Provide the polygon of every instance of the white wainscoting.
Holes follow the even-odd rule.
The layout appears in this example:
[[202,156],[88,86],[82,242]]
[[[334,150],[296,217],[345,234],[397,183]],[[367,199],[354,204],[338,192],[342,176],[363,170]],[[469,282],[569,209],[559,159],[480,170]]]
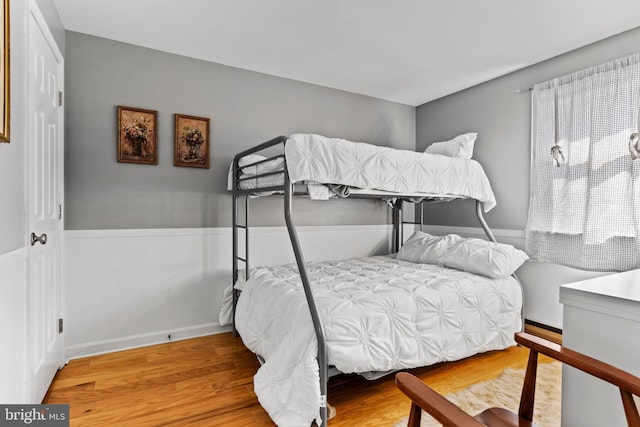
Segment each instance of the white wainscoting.
[[[228,327],[219,326],[218,317],[223,291],[231,279],[232,253],[231,228],[208,228],[202,229],[69,230],[65,232],[66,287],[65,339],[68,357],[72,358],[169,341],[168,335],[174,340],[227,331]],[[360,226],[298,226],[299,237],[307,261],[329,260],[388,253],[391,227],[386,225],[364,225]],[[250,262],[252,266],[281,264],[295,261],[285,227],[252,227],[250,233]],[[411,231],[406,226],[405,235]]]
[[0,333],[2,337],[2,348],[0,352],[0,403],[9,404],[26,403],[27,399],[26,394],[27,390],[26,383],[26,343],[25,339],[26,331],[26,298],[28,249],[24,247],[5,254],[0,255]]
[[[188,229],[82,230],[65,232],[66,269],[65,338],[68,356],[72,358],[152,344],[175,340],[221,332],[230,330],[217,324],[223,291],[231,279],[231,228],[209,228],[205,229]],[[297,227],[306,261],[329,260],[388,253],[391,229],[388,225],[366,225],[362,226],[309,226]],[[528,262],[517,271],[525,292],[525,315],[527,319],[562,329],[562,306],[559,302],[559,285],[604,274],[586,272],[552,264]],[[295,261],[285,227],[256,227],[251,229],[250,260],[252,266],[281,264]],[[485,237],[482,228],[435,226],[424,225],[423,230],[433,234],[454,233],[469,237]],[[520,230],[493,229],[497,240],[520,248],[524,247],[524,233]],[[411,234],[411,227],[405,227],[405,238]]]
[[[554,264],[527,261],[516,273],[523,286],[525,295],[525,318],[539,323],[561,329],[563,324],[563,307],[559,300],[559,286],[564,284],[609,274],[600,272],[590,272]],[[482,228],[438,226],[425,225],[422,229],[426,232],[437,235],[453,233],[468,237],[476,237],[487,238]],[[525,234],[523,230],[491,229],[498,242],[510,244],[523,250],[525,244],[524,239]]]

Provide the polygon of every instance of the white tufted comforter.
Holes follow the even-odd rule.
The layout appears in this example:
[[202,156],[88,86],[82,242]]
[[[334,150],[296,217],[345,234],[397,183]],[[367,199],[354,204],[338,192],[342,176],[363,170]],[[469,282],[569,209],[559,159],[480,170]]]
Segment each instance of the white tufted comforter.
[[[521,329],[520,313],[522,302],[520,286],[513,278],[493,279],[433,265],[412,263],[394,259],[391,255],[309,264],[308,269],[327,342],[329,363],[344,373],[393,370],[431,365],[438,362],[456,360],[481,352],[514,346],[513,334]],[[308,426],[317,415],[320,401],[316,338],[296,265],[291,264],[277,267],[253,269],[250,280],[243,284],[237,308],[236,325],[244,343],[252,351],[266,360],[254,378],[254,388],[261,404],[279,426]]]
[[453,195],[473,198],[483,202],[484,211],[489,211],[497,204],[489,182],[480,164],[476,160],[449,157],[440,155],[403,150],[311,134],[292,134],[284,147],[288,172],[292,182],[310,182],[345,185],[356,188],[378,190],[407,194],[416,194],[423,193],[439,195]]
[[[310,184],[310,196],[314,199],[327,199],[334,194],[322,184],[334,184],[358,190],[373,190],[367,193],[398,193],[415,197],[434,196],[443,197],[452,196],[473,198],[482,202],[485,212],[493,208],[496,203],[490,184],[480,164],[474,160],[403,150],[311,134],[292,134],[285,145],[286,163],[291,182]],[[284,181],[282,173],[263,177],[239,181],[241,189],[250,189],[282,185]],[[255,167],[244,168],[242,178],[249,178],[264,173],[282,171],[282,162],[278,159]],[[248,156],[248,164],[265,158],[260,156]],[[232,189],[232,164],[228,176],[228,190]],[[259,193],[266,196],[273,192]]]

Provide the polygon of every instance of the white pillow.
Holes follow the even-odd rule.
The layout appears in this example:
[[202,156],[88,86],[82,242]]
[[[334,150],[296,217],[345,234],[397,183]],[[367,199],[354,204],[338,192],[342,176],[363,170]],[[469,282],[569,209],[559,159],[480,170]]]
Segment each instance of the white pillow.
[[467,133],[458,136],[449,141],[443,142],[437,142],[433,143],[426,148],[425,153],[444,155],[450,157],[454,157],[468,159],[472,159],[474,143],[477,137],[477,133]]
[[480,239],[464,239],[452,247],[443,257],[441,262],[444,266],[486,276],[494,279],[507,277],[514,273],[525,261],[529,259],[526,253],[510,245],[506,244],[496,243]]
[[441,260],[446,253],[454,246],[462,241],[462,237],[452,234],[441,236],[433,236],[420,231],[415,231],[412,235],[404,244],[398,252],[396,258],[401,260],[418,263],[433,264],[441,264]]

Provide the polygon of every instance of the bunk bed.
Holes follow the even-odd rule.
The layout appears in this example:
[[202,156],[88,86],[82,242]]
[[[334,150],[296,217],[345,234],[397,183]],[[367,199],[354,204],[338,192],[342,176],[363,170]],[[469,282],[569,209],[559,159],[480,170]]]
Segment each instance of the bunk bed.
[[[327,383],[330,376],[339,373],[358,373],[368,378],[376,378],[389,372],[463,358],[476,353],[514,346],[513,335],[523,327],[523,291],[515,275],[495,279],[451,268],[402,260],[394,255],[370,257],[336,262],[306,263],[292,215],[292,198],[296,196],[324,199],[335,197],[384,199],[392,210],[392,253],[398,252],[404,239],[403,226],[408,223],[422,225],[422,203],[474,199],[477,217],[489,240],[497,243],[483,216],[496,203],[487,178],[478,162],[470,160],[382,147],[307,134],[278,137],[237,154],[230,168],[229,188],[233,193],[233,282],[231,288],[233,334],[240,334],[246,346],[258,356],[263,364],[254,378],[254,388],[260,402],[275,422],[281,425],[309,425],[314,418],[320,427],[327,426]],[[284,216],[296,263],[291,265],[249,269],[249,202],[251,198],[276,194],[284,198]],[[406,201],[419,205],[419,223],[403,221],[403,205]],[[449,314],[455,304],[462,305],[466,318],[457,320]],[[244,230],[244,255],[240,254],[240,230]],[[481,306],[489,305],[495,314],[488,315]],[[395,329],[388,338],[381,335],[385,329]],[[447,341],[455,340],[466,343],[452,346]],[[240,199],[245,199],[244,210],[239,209]],[[243,275],[239,263],[244,263]]]

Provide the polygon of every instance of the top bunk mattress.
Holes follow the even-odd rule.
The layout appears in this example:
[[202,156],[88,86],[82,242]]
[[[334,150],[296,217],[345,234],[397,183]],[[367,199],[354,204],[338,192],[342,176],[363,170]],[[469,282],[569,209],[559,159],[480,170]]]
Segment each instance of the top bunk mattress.
[[[287,170],[292,183],[328,184],[350,188],[378,192],[389,192],[391,197],[395,195],[453,197],[472,198],[482,202],[485,212],[490,210],[497,204],[488,179],[481,165],[476,160],[449,157],[442,155],[403,150],[311,134],[292,134],[285,144],[285,154]],[[250,189],[283,184],[284,180],[281,174],[246,180],[240,181],[240,189]],[[269,172],[268,163],[261,165],[263,169],[252,168],[259,173]],[[282,169],[282,163],[272,162],[274,166],[278,165]],[[241,176],[245,178],[252,176],[246,172]]]

